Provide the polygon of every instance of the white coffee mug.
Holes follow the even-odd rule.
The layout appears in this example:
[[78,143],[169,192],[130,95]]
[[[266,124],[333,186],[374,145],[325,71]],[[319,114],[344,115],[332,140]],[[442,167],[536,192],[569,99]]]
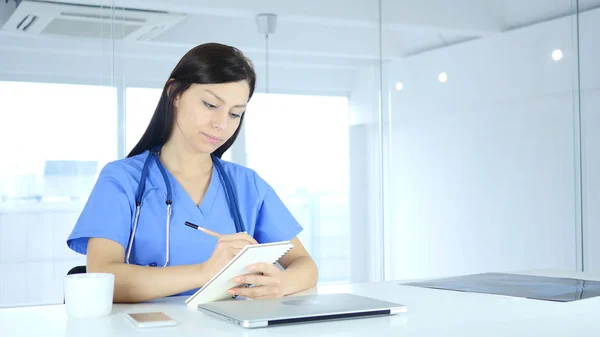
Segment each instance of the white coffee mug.
[[110,314],[112,310],[114,285],[114,275],[106,273],[85,273],[81,274],[74,274],[65,276],[64,281],[64,294],[67,314],[72,317],[88,318],[105,316]]

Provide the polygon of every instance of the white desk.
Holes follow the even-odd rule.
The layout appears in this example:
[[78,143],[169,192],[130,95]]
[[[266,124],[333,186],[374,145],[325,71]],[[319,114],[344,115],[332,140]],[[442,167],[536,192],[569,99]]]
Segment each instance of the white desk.
[[[0,309],[0,335],[8,337],[25,336],[29,337],[96,336],[216,336],[395,336],[442,336],[446,337],[461,336],[544,336],[600,336],[600,297],[575,302],[563,303],[510,298],[501,296],[445,291],[397,285],[398,281],[381,283],[321,287],[307,292],[316,293],[349,292],[408,304],[408,313],[391,317],[358,319],[347,321],[325,322],[247,330],[189,309],[183,303],[184,298],[167,298],[144,304],[128,305],[115,305],[110,316],[97,319],[68,319],[63,305]],[[123,316],[123,312],[137,312],[141,311],[163,311],[180,322],[179,327],[136,330]],[[548,276],[577,277],[600,280],[588,275],[572,273],[533,272],[529,274]]]

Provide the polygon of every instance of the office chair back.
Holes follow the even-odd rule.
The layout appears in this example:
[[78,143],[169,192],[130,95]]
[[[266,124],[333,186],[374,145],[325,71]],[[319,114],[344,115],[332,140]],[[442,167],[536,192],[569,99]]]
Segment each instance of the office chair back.
[[[86,273],[86,267],[85,265],[83,266],[78,266],[74,267],[67,272],[67,275],[77,274],[81,274]],[[65,300],[63,296],[63,305],[65,302]]]
[[79,274],[86,273],[86,267],[85,265],[83,266],[78,266],[74,267],[68,271],[67,275],[75,274]]

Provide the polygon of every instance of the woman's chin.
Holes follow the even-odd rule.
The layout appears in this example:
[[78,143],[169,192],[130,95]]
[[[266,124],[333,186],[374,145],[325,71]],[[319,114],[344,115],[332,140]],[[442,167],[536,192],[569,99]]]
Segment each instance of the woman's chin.
[[211,154],[217,150],[222,144],[217,144],[205,143],[203,144],[196,144],[194,147],[197,153],[206,154]]

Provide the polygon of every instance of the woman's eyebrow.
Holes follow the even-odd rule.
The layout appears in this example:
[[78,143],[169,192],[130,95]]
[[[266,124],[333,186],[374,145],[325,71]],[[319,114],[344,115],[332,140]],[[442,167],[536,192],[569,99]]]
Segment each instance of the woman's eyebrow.
[[[224,100],[213,92],[207,89],[205,91],[212,95],[213,96],[222,103],[225,103],[225,100]],[[234,107],[241,108],[245,108],[246,106],[246,104],[239,104],[241,105],[237,105]]]

